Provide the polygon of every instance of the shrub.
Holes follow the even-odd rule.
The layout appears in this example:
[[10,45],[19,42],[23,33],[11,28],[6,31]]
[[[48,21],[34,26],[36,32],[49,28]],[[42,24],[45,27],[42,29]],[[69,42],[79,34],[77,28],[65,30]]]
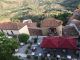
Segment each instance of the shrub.
[[[15,39],[11,38],[7,38],[6,36],[2,34],[2,37],[0,34],[0,60],[12,60],[13,58],[12,54],[15,53],[15,49],[17,49],[19,45],[18,44],[18,43]],[[15,60],[15,59],[14,58],[14,60]]]
[[64,13],[57,15],[54,16],[55,18],[63,21],[63,25],[66,25],[68,21],[68,16],[69,18],[72,14],[67,12],[65,13]]
[[27,48],[25,53],[27,54],[28,52]]
[[17,36],[15,35],[12,36],[13,38],[17,38]]
[[29,35],[25,34],[20,34],[18,37],[20,42],[27,43],[28,38],[29,40]]
[[30,45],[26,48],[30,49],[31,47],[31,45]]
[[28,57],[26,58],[31,59],[31,56],[29,55],[26,56]]
[[37,60],[38,60],[38,56],[34,56],[34,59]]
[[41,60],[45,60],[45,57],[41,57]]
[[11,60],[22,60],[17,57],[12,56],[10,59]]
[[37,43],[38,38],[34,38],[34,43]]
[[0,32],[0,36],[4,36],[6,35],[2,32]]

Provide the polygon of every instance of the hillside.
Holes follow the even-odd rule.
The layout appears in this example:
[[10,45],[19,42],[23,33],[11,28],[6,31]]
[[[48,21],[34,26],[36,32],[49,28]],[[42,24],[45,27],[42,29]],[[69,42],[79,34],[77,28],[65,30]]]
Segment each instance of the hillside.
[[65,11],[69,10],[73,11],[78,5],[80,1],[78,0],[0,0],[0,19],[7,18],[18,18],[23,17],[23,18],[28,15],[40,15],[48,13],[49,14],[57,14],[61,12],[61,11]]
[[65,9],[71,10],[72,10],[72,11],[76,9],[76,6],[77,8],[80,3],[80,0],[65,0],[60,4],[63,5],[65,7],[67,8]]

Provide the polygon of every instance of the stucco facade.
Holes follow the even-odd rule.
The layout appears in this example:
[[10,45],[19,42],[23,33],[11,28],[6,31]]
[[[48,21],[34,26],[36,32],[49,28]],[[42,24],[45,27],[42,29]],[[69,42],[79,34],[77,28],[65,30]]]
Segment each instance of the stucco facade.
[[0,32],[4,32],[6,36],[7,35],[15,35],[19,34],[19,31],[17,30],[0,30]]
[[62,36],[62,27],[63,21],[55,19],[56,18],[47,18],[42,21],[41,22],[41,26],[43,33],[43,35],[49,35],[47,34],[53,35],[57,35]]
[[57,32],[59,36],[62,36],[62,25],[61,25],[57,27],[56,28]]
[[[59,36],[62,36],[62,25],[55,27],[57,32]],[[42,28],[42,32],[44,36],[48,35],[48,28]],[[54,28],[54,27],[53,26],[53,28]]]
[[24,27],[19,30],[20,35],[21,34],[24,33],[30,35],[27,25],[24,26]]
[[12,35],[16,35],[24,33],[30,35],[29,32],[27,25],[24,26],[24,27],[18,30],[0,30],[0,32],[4,32],[7,37],[8,34],[8,36]]
[[42,28],[42,33],[45,37],[48,33],[48,28]]

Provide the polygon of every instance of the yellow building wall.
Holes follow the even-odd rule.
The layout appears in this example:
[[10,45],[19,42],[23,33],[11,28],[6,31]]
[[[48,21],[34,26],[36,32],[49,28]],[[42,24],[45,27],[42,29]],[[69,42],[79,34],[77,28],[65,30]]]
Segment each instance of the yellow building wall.
[[62,36],[62,25],[61,25],[57,27],[56,28],[57,32],[59,36]]
[[42,33],[45,37],[48,33],[48,28],[42,28]]

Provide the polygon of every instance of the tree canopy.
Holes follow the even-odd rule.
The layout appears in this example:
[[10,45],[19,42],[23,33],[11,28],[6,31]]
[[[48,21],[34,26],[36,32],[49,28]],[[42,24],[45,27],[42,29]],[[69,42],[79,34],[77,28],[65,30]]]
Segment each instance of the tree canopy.
[[18,37],[20,42],[27,43],[28,38],[29,40],[29,35],[25,34],[19,34],[19,36]]
[[0,0],[0,9],[1,7],[0,11],[1,13],[0,14],[0,18],[6,18],[4,17],[12,19],[10,20],[12,21],[21,21],[25,19],[32,19],[34,21],[40,22],[42,20],[47,17],[51,17],[55,15],[59,15],[61,12],[61,14],[67,12],[73,12],[73,9],[74,11],[77,7],[78,6],[79,8],[80,0]]
[[2,32],[0,32],[0,60],[11,60],[13,52],[14,53],[15,53],[15,49],[19,48],[18,47],[18,45],[17,41],[12,38],[7,38],[4,34],[3,36]]

